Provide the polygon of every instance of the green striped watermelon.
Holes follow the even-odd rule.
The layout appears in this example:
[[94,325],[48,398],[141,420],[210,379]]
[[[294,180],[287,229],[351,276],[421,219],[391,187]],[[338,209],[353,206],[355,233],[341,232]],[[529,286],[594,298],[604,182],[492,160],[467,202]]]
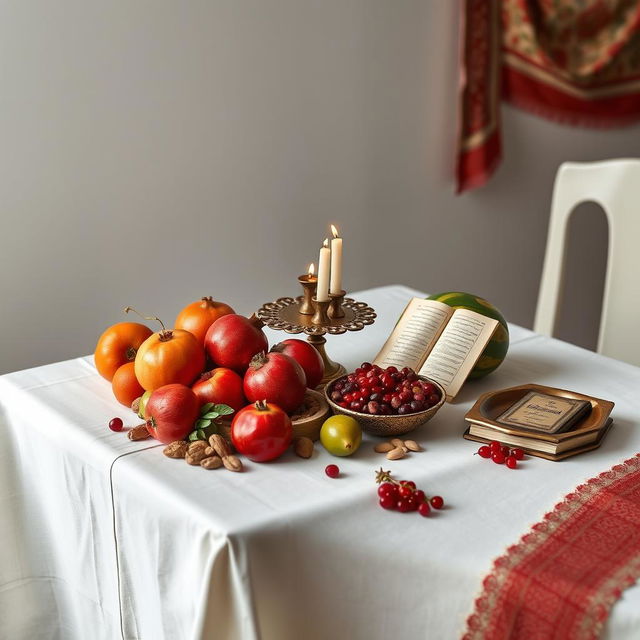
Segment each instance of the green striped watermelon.
[[472,294],[461,292],[446,292],[429,296],[427,299],[440,301],[454,308],[466,308],[499,321],[500,324],[469,376],[469,379],[476,379],[484,377],[495,370],[503,361],[507,353],[509,345],[509,333],[507,323],[499,310],[486,300]]

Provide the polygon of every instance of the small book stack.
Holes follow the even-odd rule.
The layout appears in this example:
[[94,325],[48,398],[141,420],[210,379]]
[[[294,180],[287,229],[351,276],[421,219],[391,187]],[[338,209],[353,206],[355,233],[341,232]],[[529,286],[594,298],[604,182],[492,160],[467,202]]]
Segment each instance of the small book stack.
[[612,423],[610,416],[614,403],[564,390],[530,384],[483,394],[464,418],[469,427],[463,436],[467,439],[483,442],[495,440],[509,446],[522,448],[528,454],[552,460],[559,460],[599,447]]

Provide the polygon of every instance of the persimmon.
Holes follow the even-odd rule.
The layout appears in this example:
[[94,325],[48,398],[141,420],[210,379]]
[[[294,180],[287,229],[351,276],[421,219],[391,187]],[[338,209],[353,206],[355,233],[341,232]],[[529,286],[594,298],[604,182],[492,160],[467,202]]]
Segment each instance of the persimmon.
[[186,306],[178,315],[175,324],[175,328],[191,332],[203,346],[207,330],[217,319],[225,315],[236,313],[229,305],[221,302],[214,301],[211,296],[200,298],[202,299]]
[[[175,329],[168,330],[159,318],[142,316],[146,319],[155,319],[161,324],[162,330],[149,336],[140,346],[135,357],[135,375],[140,384],[145,390],[152,391],[168,384],[182,384],[188,386],[201,374],[205,366],[205,357],[204,348],[190,331]],[[128,306],[125,311],[132,311],[139,313]]]
[[133,362],[140,345],[153,333],[151,329],[143,324],[132,322],[122,322],[114,325],[105,330],[97,342],[94,357],[96,368],[100,375],[111,382],[118,368],[128,362]]
[[117,400],[122,404],[129,407],[135,399],[141,396],[145,391],[137,380],[135,373],[135,362],[129,362],[119,367],[114,375],[112,381],[112,390]]

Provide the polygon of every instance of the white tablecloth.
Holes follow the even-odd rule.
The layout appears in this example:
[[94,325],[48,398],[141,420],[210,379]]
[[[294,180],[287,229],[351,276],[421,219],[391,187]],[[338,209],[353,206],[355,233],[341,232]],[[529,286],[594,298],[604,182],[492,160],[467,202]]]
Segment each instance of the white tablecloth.
[[[391,463],[373,452],[370,437],[352,459],[334,459],[318,445],[312,460],[301,460],[290,453],[271,464],[248,463],[245,474],[207,471],[165,458],[155,441],[133,442],[106,427],[110,417],[120,414],[132,425],[136,420],[113,399],[109,384],[98,376],[89,357],[0,376],[0,639],[120,639],[153,640],[260,638],[264,640],[459,638],[482,580],[493,560],[576,485],[640,451],[640,369],[513,326],[508,359],[495,374],[465,387],[455,404],[445,405],[434,419],[414,434],[427,451]],[[476,445],[462,439],[464,413],[481,392],[531,381],[576,390],[615,401],[615,425],[599,450],[558,463],[530,458],[514,472],[473,455]],[[350,369],[375,355],[409,298],[420,293],[397,285],[354,294],[377,309],[378,321],[362,332],[328,338],[328,352]],[[374,471],[382,464],[397,476],[413,479],[430,494],[441,494],[449,507],[432,518],[382,511],[377,505]],[[640,627],[640,586],[634,586],[616,604],[605,634],[611,638],[637,638]],[[336,461],[344,474],[337,481],[327,478],[322,469]],[[271,344],[285,335],[268,331]]]

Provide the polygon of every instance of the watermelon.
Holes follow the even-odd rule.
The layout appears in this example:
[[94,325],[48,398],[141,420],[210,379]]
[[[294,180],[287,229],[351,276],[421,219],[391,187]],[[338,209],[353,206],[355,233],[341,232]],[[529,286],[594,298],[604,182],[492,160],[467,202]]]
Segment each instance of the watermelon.
[[446,292],[432,295],[426,299],[436,300],[445,303],[453,308],[465,308],[497,320],[500,324],[492,338],[483,352],[471,373],[468,379],[476,379],[484,377],[495,370],[503,361],[507,353],[509,345],[509,333],[507,324],[503,316],[498,309],[486,300],[478,296],[462,292]]

